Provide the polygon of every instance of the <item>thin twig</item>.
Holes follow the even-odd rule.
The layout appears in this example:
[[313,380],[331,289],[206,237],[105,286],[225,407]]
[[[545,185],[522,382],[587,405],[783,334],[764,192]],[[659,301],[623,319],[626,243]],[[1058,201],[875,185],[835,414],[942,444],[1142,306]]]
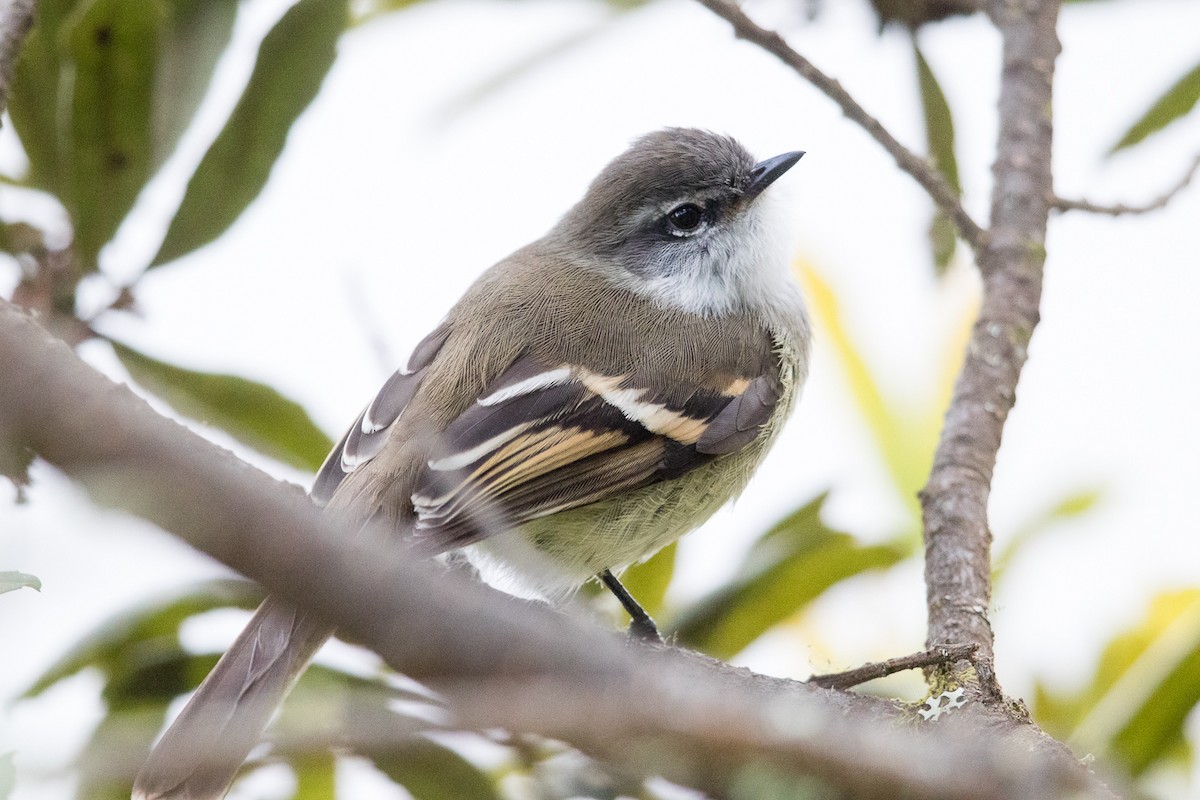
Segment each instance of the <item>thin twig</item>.
[[1198,154],[1179,182],[1164,194],[1144,205],[1134,206],[1124,204],[1108,205],[1097,204],[1086,200],[1073,200],[1057,197],[1053,199],[1053,207],[1060,212],[1077,210],[1097,214],[1115,216],[1144,214],[1164,208],[1181,192],[1190,185],[1200,167],[1200,154]]
[[812,676],[805,682],[822,687],[844,690],[862,683],[903,671],[971,659],[978,649],[977,644],[961,644],[935,647],[928,650],[879,662],[869,663],[847,671]]
[[7,0],[5,7],[0,13],[0,114],[6,109],[16,64],[24,39],[33,26],[34,0]]
[[929,161],[905,147],[876,119],[863,109],[837,81],[821,72],[818,68],[788,45],[778,33],[760,27],[738,7],[728,0],[697,0],[704,6],[734,26],[736,36],[755,44],[778,58],[840,106],[845,116],[862,127],[893,157],[900,168],[914,178],[926,191],[935,203],[954,223],[960,236],[978,253],[986,243],[988,234],[971,218],[962,205],[957,193]]

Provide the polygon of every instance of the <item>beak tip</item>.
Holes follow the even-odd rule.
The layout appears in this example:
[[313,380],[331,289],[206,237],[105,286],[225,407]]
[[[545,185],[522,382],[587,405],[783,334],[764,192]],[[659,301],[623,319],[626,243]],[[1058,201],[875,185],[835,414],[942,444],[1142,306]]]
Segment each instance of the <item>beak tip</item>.
[[750,174],[750,182],[746,193],[751,197],[758,195],[793,166],[805,155],[806,151],[790,151],[762,161],[755,165]]

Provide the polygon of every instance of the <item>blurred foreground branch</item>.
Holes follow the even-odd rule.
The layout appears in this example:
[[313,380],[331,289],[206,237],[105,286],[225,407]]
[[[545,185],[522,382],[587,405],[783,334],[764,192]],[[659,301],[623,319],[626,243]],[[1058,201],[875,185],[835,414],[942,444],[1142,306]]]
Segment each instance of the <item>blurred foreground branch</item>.
[[22,43],[32,28],[34,13],[34,0],[1,0],[0,5],[0,114],[6,109],[11,85]]
[[447,698],[456,723],[472,729],[493,726],[556,737],[608,758],[620,768],[717,790],[735,780],[739,769],[760,763],[818,778],[857,797],[1020,798],[1035,796],[1112,796],[1089,777],[1066,750],[1004,704],[971,703],[936,725],[901,726],[897,704],[756,675],[691,653],[638,646],[541,606],[519,601],[407,557],[403,548],[383,537],[350,537],[331,516],[320,514],[297,488],[279,483],[154,412],[130,391],[97,373],[15,307],[0,300],[0,448],[32,450],[83,484],[99,501],[143,516],[266,586],[268,590],[311,609],[381,655],[394,668],[430,684]]

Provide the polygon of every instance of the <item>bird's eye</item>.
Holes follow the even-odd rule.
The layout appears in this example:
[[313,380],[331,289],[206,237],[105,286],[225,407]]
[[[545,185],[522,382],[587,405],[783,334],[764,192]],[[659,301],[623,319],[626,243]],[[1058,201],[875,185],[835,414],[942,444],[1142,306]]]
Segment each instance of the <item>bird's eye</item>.
[[704,220],[704,210],[694,203],[686,203],[672,209],[666,216],[671,228],[682,233],[692,232],[698,228]]

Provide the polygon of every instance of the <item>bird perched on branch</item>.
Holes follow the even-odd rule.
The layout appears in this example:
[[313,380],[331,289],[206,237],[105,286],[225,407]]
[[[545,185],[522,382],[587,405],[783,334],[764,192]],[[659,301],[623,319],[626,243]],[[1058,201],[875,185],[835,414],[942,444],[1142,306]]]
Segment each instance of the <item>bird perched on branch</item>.
[[[790,276],[786,226],[763,192],[804,155],[793,151],[757,163],[734,139],[694,129],[667,129],[644,136],[602,170],[582,199],[545,236],[498,263],[481,276],[362,412],[321,468],[311,492],[313,500],[359,523],[392,528],[428,555],[461,550],[485,573],[502,571],[534,593],[549,597],[567,594],[595,575],[611,588],[632,615],[632,632],[656,640],[654,623],[613,575],[696,527],[743,489],[789,414],[807,374],[810,333],[801,297]],[[136,780],[134,798],[220,798],[291,685],[334,630],[302,610],[270,596],[152,751]]]

